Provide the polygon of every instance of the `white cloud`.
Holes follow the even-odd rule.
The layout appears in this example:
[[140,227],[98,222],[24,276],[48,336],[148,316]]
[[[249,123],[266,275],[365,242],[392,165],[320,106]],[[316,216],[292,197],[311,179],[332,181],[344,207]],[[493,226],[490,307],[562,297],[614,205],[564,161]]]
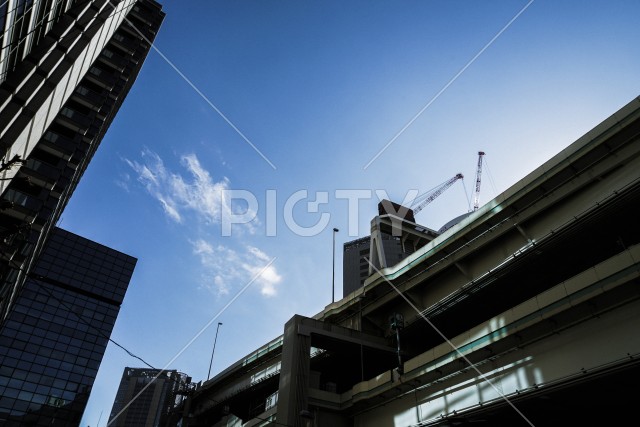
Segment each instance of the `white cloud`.
[[115,184],[121,188],[128,193],[130,192],[129,186],[130,176],[130,175],[126,173],[122,173],[119,178],[115,180]]
[[[172,172],[167,169],[162,159],[153,151],[146,149],[141,154],[141,162],[125,159],[126,163],[136,172],[138,181],[143,184],[148,193],[160,202],[166,215],[175,222],[182,223],[188,212],[192,212],[209,224],[220,224],[222,212],[232,212],[232,207],[228,195],[230,183],[226,176],[219,181],[215,181],[207,170],[203,168],[195,154],[184,155],[181,159],[181,164],[189,175],[185,176]],[[242,225],[247,232],[254,233],[256,225],[253,221]]]
[[199,239],[199,240],[195,242],[191,242],[194,249],[193,249],[195,254],[198,255],[204,254],[209,255],[213,254],[214,250],[212,246],[207,242],[201,239]]
[[267,263],[270,259],[270,257],[259,249],[254,247],[249,246],[247,249],[250,254],[261,260]]
[[247,256],[252,259],[253,263],[246,263],[242,265],[248,273],[253,277],[259,275],[255,281],[260,285],[262,294],[266,296],[274,296],[276,293],[276,286],[282,281],[282,276],[277,271],[273,264],[268,265],[272,258],[261,250],[255,247],[249,246],[247,249]]
[[[168,170],[160,156],[151,150],[146,149],[141,153],[142,161],[123,159],[135,172],[137,181],[142,184],[148,193],[160,203],[167,217],[176,222],[186,224],[191,222],[185,219],[191,213],[208,224],[217,224],[221,222],[223,212],[241,216],[246,213],[248,218],[255,218],[247,223],[234,223],[234,230],[254,234],[259,223],[252,209],[239,203],[231,203],[230,181],[226,178],[215,182],[209,172],[203,168],[195,154],[186,155],[181,158],[181,164],[188,173],[186,177]],[[262,295],[269,297],[277,294],[277,286],[282,279],[275,266],[269,264],[272,258],[258,248],[251,246],[245,246],[238,251],[223,245],[214,245],[202,239],[190,241],[194,255],[198,257],[203,268],[203,286],[214,291],[221,296],[245,285],[256,276],[255,285],[259,286]]]
[[272,258],[261,250],[251,246],[245,247],[243,251],[237,251],[222,245],[214,246],[201,239],[191,242],[194,254],[199,256],[201,263],[205,269],[204,275],[205,279],[204,286],[220,295],[228,294],[233,289],[239,289],[255,277],[255,284],[259,286],[261,294],[268,297],[275,296],[277,292],[277,285],[282,281],[282,277],[273,264],[268,265]]
[[254,265],[244,264],[243,266],[248,273],[250,273],[251,277],[260,276],[256,279],[256,283],[260,285],[260,289],[262,294],[269,297],[277,295],[276,285],[281,282],[282,278],[278,273],[272,264],[265,268],[264,265]]
[[166,214],[171,218],[177,222],[182,222],[182,218],[175,204],[172,200],[165,200],[164,196],[159,195],[157,197],[161,204]]

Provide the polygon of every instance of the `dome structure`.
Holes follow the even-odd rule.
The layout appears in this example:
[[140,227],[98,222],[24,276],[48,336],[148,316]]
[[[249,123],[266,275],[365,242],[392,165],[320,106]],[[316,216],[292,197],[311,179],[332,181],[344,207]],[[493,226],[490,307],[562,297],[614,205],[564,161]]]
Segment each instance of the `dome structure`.
[[450,228],[454,226],[462,220],[472,213],[473,212],[468,212],[454,218],[441,227],[438,231],[440,234],[444,232]]

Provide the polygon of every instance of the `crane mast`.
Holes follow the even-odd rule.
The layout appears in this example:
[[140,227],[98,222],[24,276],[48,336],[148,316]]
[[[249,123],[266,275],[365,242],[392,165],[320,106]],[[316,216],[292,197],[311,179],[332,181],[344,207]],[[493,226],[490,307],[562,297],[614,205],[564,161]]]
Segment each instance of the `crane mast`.
[[479,207],[479,196],[481,183],[482,163],[483,157],[486,153],[482,151],[478,151],[478,160],[476,176],[475,194],[474,199],[474,206],[473,211],[477,210]]
[[463,174],[459,173],[458,174],[438,186],[430,192],[417,197],[416,200],[420,199],[425,198],[414,205],[416,207],[412,207],[414,215],[421,211],[424,207],[436,198],[443,192],[458,180],[463,178]]

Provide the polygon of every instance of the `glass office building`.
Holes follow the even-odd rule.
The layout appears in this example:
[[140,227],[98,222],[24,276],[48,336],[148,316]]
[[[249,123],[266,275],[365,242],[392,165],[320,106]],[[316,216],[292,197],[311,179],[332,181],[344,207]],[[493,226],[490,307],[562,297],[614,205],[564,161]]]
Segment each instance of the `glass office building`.
[[59,228],[55,228],[0,331],[0,426],[78,426],[119,310],[136,263],[135,258],[91,241]]

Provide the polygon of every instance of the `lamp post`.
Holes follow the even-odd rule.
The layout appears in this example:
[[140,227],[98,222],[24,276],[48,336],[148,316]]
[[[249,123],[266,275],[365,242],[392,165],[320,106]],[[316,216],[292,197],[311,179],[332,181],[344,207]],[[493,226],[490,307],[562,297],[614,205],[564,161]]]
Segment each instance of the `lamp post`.
[[333,263],[332,270],[333,268],[332,277],[332,303],[335,302],[335,237],[337,232],[339,231],[338,228],[333,228]]
[[210,376],[211,369],[212,365],[213,357],[215,352],[215,348],[218,334],[219,328],[222,324],[221,322],[218,322],[216,331],[216,335],[215,335],[213,347],[211,359],[208,373],[207,380],[209,380]]

